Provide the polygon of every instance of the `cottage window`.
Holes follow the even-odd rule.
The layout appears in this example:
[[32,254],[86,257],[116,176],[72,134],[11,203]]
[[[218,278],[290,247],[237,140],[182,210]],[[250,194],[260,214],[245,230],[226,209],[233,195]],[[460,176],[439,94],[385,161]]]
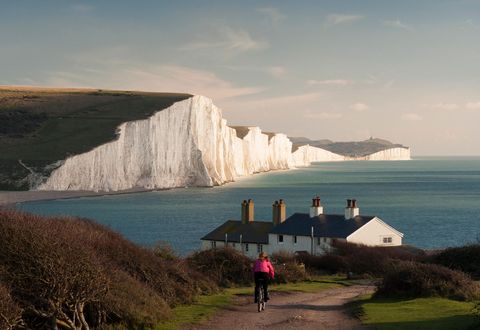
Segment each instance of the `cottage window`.
[[211,248],[216,248],[216,241],[211,241]]
[[386,244],[391,244],[392,242],[392,237],[383,237],[383,243]]
[[325,236],[323,239],[324,244],[325,243],[327,242],[327,238]]
[[232,247],[235,248],[236,247],[236,243],[232,243]]
[[321,245],[321,237],[318,237],[317,240],[317,245]]
[[249,251],[249,246],[247,242],[245,245],[245,251],[249,252],[247,251]]
[[278,235],[278,243],[283,243],[284,239],[283,235]]
[[293,243],[296,244],[297,244],[297,236],[295,236],[297,235],[293,236]]
[[257,244],[257,251],[258,253],[263,252],[263,245],[261,244]]

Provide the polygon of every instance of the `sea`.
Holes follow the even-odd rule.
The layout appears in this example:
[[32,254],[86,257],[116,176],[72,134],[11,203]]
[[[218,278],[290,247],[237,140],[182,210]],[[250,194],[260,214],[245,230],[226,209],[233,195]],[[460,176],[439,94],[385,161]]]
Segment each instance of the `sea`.
[[312,197],[319,195],[326,214],[343,214],[347,199],[356,199],[362,215],[376,215],[404,234],[404,243],[426,249],[435,249],[480,242],[480,157],[416,157],[409,161],[357,161],[316,163],[309,167],[283,171],[274,171],[241,178],[235,182],[212,188],[185,188],[137,193],[22,203],[17,207],[23,210],[44,215],[64,215],[90,218],[122,234],[127,238],[141,245],[152,246],[161,243],[168,243],[179,255],[187,255],[200,248],[200,238],[227,220],[240,219],[241,201],[253,198],[255,206],[255,221],[272,221],[272,202],[283,198],[287,206],[287,217],[295,212],[308,213]]

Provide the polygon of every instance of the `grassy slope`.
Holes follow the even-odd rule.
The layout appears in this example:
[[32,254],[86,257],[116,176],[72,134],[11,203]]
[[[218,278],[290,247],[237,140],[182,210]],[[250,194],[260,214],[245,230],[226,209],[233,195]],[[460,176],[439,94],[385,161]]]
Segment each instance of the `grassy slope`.
[[22,180],[30,173],[18,163],[19,159],[28,166],[40,172],[43,167],[56,161],[64,159],[70,155],[86,152],[99,145],[115,139],[115,133],[117,126],[124,122],[148,118],[154,113],[190,96],[186,94],[130,92],[116,91],[25,88],[0,87],[0,190],[21,190],[28,189],[28,183]]
[[442,298],[420,298],[408,300],[392,299],[376,299],[366,298],[355,303],[357,310],[361,316],[362,322],[366,325],[378,330],[391,330],[416,329],[429,330],[434,329],[438,330],[465,329],[480,329],[480,320],[474,316],[472,310],[475,303],[454,301]]
[[291,138],[294,143],[294,150],[303,145],[307,144],[327,150],[337,154],[354,157],[359,157],[369,155],[384,150],[397,147],[406,147],[404,145],[391,143],[390,141],[379,139],[369,139],[364,141],[354,142],[335,142],[328,140],[319,140],[315,141],[304,138]]
[[[233,299],[236,295],[253,295],[253,288],[249,287],[243,287],[237,288],[226,289],[223,293],[207,296],[200,296],[195,304],[184,306],[180,306],[173,309],[174,315],[172,320],[158,325],[157,330],[175,329],[179,328],[183,325],[192,324],[198,324],[206,321],[212,316],[215,311],[232,303]],[[316,292],[332,288],[344,286],[353,284],[344,278],[335,276],[328,276],[326,277],[320,277],[310,281],[277,285],[270,285],[270,291],[284,291]]]

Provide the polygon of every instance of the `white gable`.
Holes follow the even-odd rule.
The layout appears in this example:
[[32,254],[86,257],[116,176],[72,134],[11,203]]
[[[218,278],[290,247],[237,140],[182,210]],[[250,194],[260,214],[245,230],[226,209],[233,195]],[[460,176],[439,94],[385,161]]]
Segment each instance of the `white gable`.
[[346,238],[347,242],[367,245],[374,246],[398,246],[402,244],[403,233],[400,232],[393,228],[377,217],[375,217],[363,226],[354,232]]

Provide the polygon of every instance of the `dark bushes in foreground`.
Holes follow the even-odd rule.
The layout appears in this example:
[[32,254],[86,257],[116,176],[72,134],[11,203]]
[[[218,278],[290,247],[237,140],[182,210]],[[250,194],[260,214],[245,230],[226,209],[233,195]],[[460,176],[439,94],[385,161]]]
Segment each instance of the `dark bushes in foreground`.
[[443,266],[413,262],[399,261],[391,264],[391,269],[385,273],[383,280],[377,291],[376,295],[383,297],[400,297],[405,298],[428,297],[435,296],[458,300],[473,300],[479,298],[479,285],[473,281],[469,276],[461,272],[449,269]]
[[218,290],[216,284],[201,274],[190,269],[184,260],[171,256],[165,259],[161,253],[135,245],[116,233],[91,221],[64,217],[48,218],[12,211],[0,210],[0,283],[4,284],[0,289],[1,309],[6,305],[9,321],[21,312],[21,320],[26,328],[41,329],[58,326],[64,329],[113,328],[143,329],[152,327],[169,316],[171,306],[191,302],[198,293]]
[[194,269],[202,273],[208,278],[212,280],[218,285],[222,287],[229,287],[239,285],[250,285],[253,279],[252,272],[252,260],[232,248],[223,248],[219,249],[212,249],[196,252],[187,259],[188,264]]
[[20,308],[14,301],[11,296],[10,291],[4,286],[0,284],[0,329],[10,330],[21,324],[21,314],[22,312]]
[[307,275],[304,264],[298,261],[296,257],[292,253],[281,252],[280,253],[276,253],[271,256],[274,265],[275,271],[275,276],[274,283],[280,284],[281,283],[287,283],[304,281],[307,277]]
[[399,260],[408,261],[422,261],[425,257],[425,253],[421,250],[406,246],[392,247],[372,247],[350,243],[336,242],[332,251],[326,255],[320,256],[302,255],[297,258],[304,263],[308,269],[332,274],[337,273],[352,273],[358,275],[381,276],[390,269],[390,265],[392,261],[394,262]]
[[473,278],[480,279],[480,244],[467,245],[467,246],[451,248],[446,249],[432,256],[429,261],[436,264],[442,265],[449,268],[459,270],[464,272],[472,276]]

